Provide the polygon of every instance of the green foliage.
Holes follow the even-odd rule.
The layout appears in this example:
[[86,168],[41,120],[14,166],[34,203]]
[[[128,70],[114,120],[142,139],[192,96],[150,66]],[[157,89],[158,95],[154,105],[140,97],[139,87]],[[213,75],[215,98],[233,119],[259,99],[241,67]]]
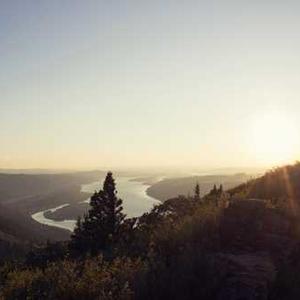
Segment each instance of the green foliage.
[[[126,219],[122,212],[122,201],[118,199],[112,174],[108,173],[102,190],[95,193],[91,200],[91,209],[83,219],[79,219],[71,241],[68,245],[62,243],[48,244],[44,247],[34,249],[30,252],[24,265],[16,266],[4,266],[1,270],[1,295],[3,299],[139,299],[183,299],[187,298],[208,299],[212,298],[219,281],[219,276],[211,275],[216,273],[213,256],[214,252],[220,251],[219,225],[222,209],[216,205],[214,199],[218,199],[220,189],[216,189],[217,193],[204,201],[195,201],[195,197],[188,197],[180,196],[156,206],[149,212],[138,218]],[[95,256],[98,252],[102,252],[102,256]]]
[[117,259],[110,263],[104,261],[102,257],[98,257],[93,259],[87,259],[83,261],[68,261],[66,260],[49,264],[45,270],[35,269],[29,269],[10,272],[7,280],[2,292],[3,299],[11,300],[26,299],[38,300],[41,299],[58,299],[62,300],[77,299],[130,299],[132,296],[132,288],[135,278],[143,269],[143,265],[140,260],[133,261],[126,259]]
[[117,197],[116,185],[113,176],[111,172],[109,172],[106,177],[103,185],[103,189],[98,192],[95,192],[90,201],[90,205],[91,207],[87,215],[84,216],[83,220],[78,219],[76,227],[70,245],[70,249],[73,254],[78,255],[89,253],[93,255],[97,254],[100,251],[104,251],[111,247],[118,237],[120,233],[120,228],[126,216],[122,212],[123,209],[122,204],[122,200]]
[[218,279],[217,275],[211,276],[215,273],[213,260],[211,254],[215,251],[219,250],[219,222],[220,212],[216,207],[209,205],[203,205],[199,206],[195,205],[194,210],[192,214],[183,216],[179,220],[173,216],[166,219],[157,227],[152,230],[152,236],[147,257],[148,267],[148,271],[145,275],[144,279],[137,288],[136,293],[138,299],[208,299],[213,295]]
[[[59,243],[33,249],[27,257],[25,264],[4,264],[0,270],[0,280],[1,286],[0,299],[117,299],[135,299],[139,300],[162,299],[199,299],[212,300],[216,298],[227,274],[219,254],[234,249],[246,252],[250,246],[257,250],[257,233],[264,229],[263,224],[271,230],[268,237],[284,233],[284,237],[278,236],[279,240],[287,241],[286,248],[296,240],[300,246],[300,222],[297,214],[287,214],[289,194],[292,190],[294,196],[300,196],[300,186],[297,180],[300,176],[300,164],[270,171],[264,177],[250,181],[225,193],[223,187],[215,185],[209,193],[200,199],[200,187],[196,184],[195,193],[192,197],[179,196],[154,207],[151,211],[138,218],[125,219],[122,209],[122,200],[118,199],[114,180],[111,173],[108,173],[102,189],[91,197],[91,209],[83,218],[78,220],[76,229],[69,244]],[[300,299],[300,265],[299,261],[300,247],[296,247],[288,259],[282,261],[278,255],[282,247],[276,244],[275,254],[278,272],[274,283],[270,288],[270,300]],[[252,200],[237,202],[238,198],[269,197],[268,201]],[[269,244],[269,240],[261,239],[261,245]],[[275,213],[285,218],[275,218]],[[273,229],[281,224],[284,228]],[[229,202],[231,206],[223,211]],[[267,210],[272,218],[268,218]],[[96,256],[100,251],[102,256]],[[271,223],[274,218],[276,224]],[[289,224],[287,229],[285,220]]]
[[46,246],[36,246],[32,248],[29,252],[26,257],[26,264],[31,267],[37,267],[42,268],[46,267],[48,263],[63,259],[66,257],[67,253],[67,244],[65,243],[59,242],[53,243],[47,242]]

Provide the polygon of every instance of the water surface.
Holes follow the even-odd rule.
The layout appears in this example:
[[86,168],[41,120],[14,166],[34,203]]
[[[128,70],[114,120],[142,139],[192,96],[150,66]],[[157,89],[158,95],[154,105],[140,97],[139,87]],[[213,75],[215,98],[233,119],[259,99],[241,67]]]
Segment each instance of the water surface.
[[[124,212],[128,217],[137,217],[141,215],[146,212],[151,210],[153,206],[161,202],[147,195],[146,191],[149,186],[137,181],[132,181],[132,177],[121,177],[117,179],[117,184],[118,196],[123,200],[123,204]],[[58,221],[50,219],[45,217],[45,212],[54,212],[65,207],[70,205],[66,202],[65,204],[49,209],[38,212],[32,215],[32,218],[36,221],[42,224],[55,227],[66,229],[70,231],[73,231],[77,220],[70,220]],[[81,186],[81,192],[91,193],[99,190],[103,183],[99,181],[94,183],[85,184]],[[90,199],[88,199],[84,202],[89,202]]]

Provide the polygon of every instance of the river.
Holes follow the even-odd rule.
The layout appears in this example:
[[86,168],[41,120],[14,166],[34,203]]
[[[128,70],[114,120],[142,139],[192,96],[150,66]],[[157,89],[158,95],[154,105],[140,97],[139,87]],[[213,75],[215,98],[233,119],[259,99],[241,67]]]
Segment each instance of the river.
[[[133,181],[131,177],[119,177],[117,180],[117,184],[118,196],[123,199],[123,203],[124,213],[129,217],[137,217],[148,211],[150,211],[153,206],[161,202],[147,195],[146,190],[150,186],[138,181]],[[55,227],[66,229],[73,232],[77,220],[72,220],[56,221],[45,217],[45,212],[53,212],[63,208],[70,205],[66,203],[59,206],[32,214],[32,218],[36,221],[42,224]],[[92,182],[94,183],[85,184],[81,186],[81,192],[91,193],[98,189],[102,186],[102,182]],[[89,203],[89,198],[85,202]]]

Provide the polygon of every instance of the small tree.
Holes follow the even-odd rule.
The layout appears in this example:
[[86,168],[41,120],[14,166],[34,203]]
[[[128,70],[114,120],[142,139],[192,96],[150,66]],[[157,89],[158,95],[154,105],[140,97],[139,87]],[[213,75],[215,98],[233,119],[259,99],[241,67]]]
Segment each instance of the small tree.
[[96,254],[100,251],[108,250],[108,249],[115,241],[119,233],[122,224],[126,216],[122,212],[123,209],[122,204],[122,200],[117,197],[116,185],[112,173],[108,172],[103,185],[103,189],[98,192],[95,192],[91,198],[90,203],[91,208],[84,217],[83,220],[79,219],[71,240],[71,250],[75,250],[78,254],[82,254],[89,252],[92,254]]
[[212,190],[210,190],[209,195],[212,196],[216,196],[218,194],[218,190],[216,185],[215,183]]
[[194,194],[194,199],[197,201],[199,201],[201,197],[200,196],[200,186],[198,182],[195,187]]
[[223,193],[223,185],[221,184],[218,191],[219,195],[222,195]]

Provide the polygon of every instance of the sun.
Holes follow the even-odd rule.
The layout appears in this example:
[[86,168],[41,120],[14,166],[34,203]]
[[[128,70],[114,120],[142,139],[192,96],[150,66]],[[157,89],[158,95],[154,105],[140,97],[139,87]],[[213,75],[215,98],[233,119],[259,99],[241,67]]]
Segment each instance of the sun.
[[297,139],[296,129],[290,117],[280,112],[272,112],[255,118],[253,122],[249,142],[250,140],[250,146],[257,160],[265,164],[275,165],[290,162],[296,159]]

